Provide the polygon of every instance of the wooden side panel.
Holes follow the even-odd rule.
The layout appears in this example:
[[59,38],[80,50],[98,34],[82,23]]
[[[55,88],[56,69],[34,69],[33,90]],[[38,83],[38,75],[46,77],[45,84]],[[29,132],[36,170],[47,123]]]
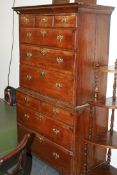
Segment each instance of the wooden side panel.
[[[77,69],[78,67],[77,73],[78,71],[77,80],[77,105],[85,104],[90,98],[94,97],[95,85],[95,67],[97,63],[101,66],[109,65],[108,64],[108,59],[109,30],[110,16],[108,15],[86,14],[80,13],[79,18],[79,24],[78,47],[79,45],[78,52],[78,61],[77,59],[78,65]],[[108,111],[104,109],[100,108],[96,108],[94,113],[93,130],[93,134],[101,133],[106,131],[107,130],[108,120]],[[89,125],[89,113],[87,109],[80,114],[78,114],[78,118],[77,122],[80,123],[79,136],[79,153],[83,155],[83,138],[87,136]],[[96,165],[105,161],[106,155],[106,153],[104,149],[94,148],[96,147],[90,147],[89,150],[89,158],[88,163],[89,167]],[[102,75],[99,74],[98,80],[99,94],[99,98],[105,98],[106,94],[106,87],[107,79],[106,75],[102,74]],[[79,163],[78,174],[81,170],[83,158],[82,155],[79,160]]]
[[78,81],[77,90],[77,105],[80,105],[86,103],[89,98],[93,96],[94,84],[94,68],[96,63],[95,60],[95,40],[96,22],[96,15],[94,14],[86,14],[80,13],[79,16],[79,21],[78,40],[78,49],[77,68],[77,83]]
[[[78,84],[77,87],[78,87],[77,92],[77,105],[86,103],[90,98],[94,97],[95,83],[95,67],[98,63],[101,67],[102,66],[108,65],[109,35],[109,27],[110,19],[109,15],[105,15],[87,14],[80,13],[79,18],[79,23],[78,42],[78,58],[77,63],[78,61],[77,74],[78,72],[77,79]],[[98,78],[99,96],[104,98],[105,97],[106,89],[106,77],[102,74],[101,73],[101,77]]]

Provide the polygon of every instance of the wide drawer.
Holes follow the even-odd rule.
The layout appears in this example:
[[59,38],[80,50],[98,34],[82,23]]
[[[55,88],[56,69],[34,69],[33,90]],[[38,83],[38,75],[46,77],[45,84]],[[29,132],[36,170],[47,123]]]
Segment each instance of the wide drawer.
[[20,85],[27,88],[38,92],[44,95],[45,95],[60,99],[67,102],[72,103],[74,102],[73,96],[74,94],[74,82],[73,77],[68,75],[62,74],[58,73],[60,72],[49,71],[44,69],[40,69],[32,67],[21,65],[20,70]]
[[77,19],[75,15],[70,15],[72,16],[55,16],[54,19],[54,26],[57,27],[76,27],[77,25],[77,20],[75,19]]
[[21,90],[19,91],[17,90],[16,96],[17,100],[17,104],[21,104],[27,106],[25,107],[30,107],[28,108],[38,111],[36,112],[40,112],[47,116],[54,118],[54,119],[69,125],[73,126],[74,124],[74,118],[72,110],[65,110],[64,108],[58,107],[58,106],[54,104],[50,104],[47,102],[45,102],[36,97],[36,94],[34,97],[34,93],[32,97],[30,94],[30,93],[21,92]]
[[75,53],[71,51],[65,51],[53,49],[51,49],[43,47],[37,47],[33,46],[21,45],[20,48],[20,62],[24,64],[36,66],[43,66],[47,67],[51,69],[54,68],[59,70],[73,72],[75,57]]
[[51,119],[51,118],[48,117],[43,115],[42,113],[38,113],[20,105],[17,105],[17,120],[24,125],[33,129],[39,133],[43,134],[44,135],[48,138],[52,140],[54,142],[65,147],[66,148],[70,150],[72,150],[73,146],[73,133],[72,128],[68,126]]
[[70,30],[71,29],[67,30],[63,29],[64,30],[58,29],[54,29],[38,28],[20,28],[20,42],[22,43],[37,44],[41,46],[60,47],[58,48],[74,49],[75,47],[75,31],[74,29]]
[[20,27],[34,27],[35,25],[35,16],[31,15],[20,15],[19,20]]
[[36,27],[52,27],[53,21],[53,16],[36,16]]
[[[40,157],[38,158],[41,158],[49,163],[56,168],[59,168],[59,170],[61,169],[65,169],[69,172],[71,171],[73,158],[73,153],[61,148],[57,145],[50,141],[42,135],[36,134],[36,136],[34,137],[31,149],[34,154],[37,154],[35,155]],[[21,140],[22,139],[24,134],[26,133],[30,133],[31,132],[32,134],[32,131],[25,128],[20,125],[18,125],[19,140]]]

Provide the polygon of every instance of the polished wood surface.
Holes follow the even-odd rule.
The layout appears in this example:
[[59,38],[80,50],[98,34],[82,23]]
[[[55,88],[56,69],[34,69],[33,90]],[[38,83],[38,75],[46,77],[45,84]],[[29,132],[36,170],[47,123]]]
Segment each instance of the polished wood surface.
[[106,165],[103,165],[99,167],[100,168],[95,169],[91,172],[87,173],[87,175],[99,175],[103,174],[108,175],[113,175],[117,174],[117,169],[112,166],[107,167]]
[[[98,63],[101,66],[107,66],[108,62],[109,35],[110,17],[113,9],[112,7],[98,6],[79,3],[72,3],[68,4],[58,4],[37,6],[17,7],[12,8],[19,14],[19,20],[20,24],[19,28],[20,40],[20,87],[17,91],[17,116],[20,139],[28,131],[33,132],[35,136],[32,149],[33,153],[49,163],[59,171],[63,175],[80,175],[84,159],[83,154],[84,140],[88,135],[89,129],[90,109],[89,105],[85,105],[89,100],[95,96],[95,77],[97,77],[95,67]],[[108,110],[98,107],[95,111],[95,121],[93,124],[94,134],[101,134],[107,130],[108,119],[107,118]],[[99,148],[93,149],[92,145],[88,151],[92,153],[89,157],[89,169],[104,162],[106,157],[106,151]],[[105,98],[106,94],[106,86],[107,76],[103,75],[101,81],[99,81],[100,96]],[[40,142],[43,142],[42,147]]]
[[[112,175],[116,174],[117,170],[117,169],[114,168],[110,166],[112,153],[112,149],[117,149],[117,133],[114,129],[115,112],[116,106],[116,89],[117,85],[116,80],[117,82],[117,76],[116,72],[117,68],[117,59],[113,70],[107,67],[101,67],[101,70],[99,65],[100,64],[96,65],[95,84],[95,96],[94,100],[89,102],[90,106],[90,112],[89,129],[88,136],[84,143],[84,163],[82,171],[83,175],[92,174],[112,174]],[[105,132],[101,134],[97,134],[95,135],[93,130],[94,112],[94,108],[98,108],[96,107],[100,107],[103,109],[107,108],[109,111],[111,108],[110,122],[110,126],[107,132]],[[112,93],[112,97],[104,100],[99,99],[99,94],[98,96],[99,91],[98,86],[98,74],[99,72],[104,73],[113,72],[114,74],[113,89]],[[88,170],[88,158],[89,154],[88,153],[88,149],[90,145],[95,145],[93,146],[98,147],[106,149],[107,153],[105,164],[107,165],[105,167],[101,166],[96,166],[98,167],[93,170]],[[109,115],[109,113],[107,116],[108,119]],[[102,117],[103,119],[103,114]]]
[[97,1],[98,0],[76,0],[74,1],[82,4],[94,4],[95,5]]
[[89,143],[99,146],[106,148],[108,148],[117,149],[117,133],[115,130],[112,135],[109,130],[108,132],[103,134],[99,135],[96,136],[91,138],[91,140],[87,140],[89,139],[85,140]]
[[0,174],[3,175],[7,174],[10,175],[15,175],[21,173],[21,172],[27,175],[30,175],[32,166],[32,156],[28,154],[27,153],[27,146],[29,143],[30,138],[31,140],[31,136],[28,132],[28,134],[25,134],[23,138],[15,149],[10,152],[6,155],[4,157],[0,158]]
[[69,3],[71,1],[69,0],[52,0],[52,3],[55,4],[59,4],[64,3],[62,4],[66,3]]

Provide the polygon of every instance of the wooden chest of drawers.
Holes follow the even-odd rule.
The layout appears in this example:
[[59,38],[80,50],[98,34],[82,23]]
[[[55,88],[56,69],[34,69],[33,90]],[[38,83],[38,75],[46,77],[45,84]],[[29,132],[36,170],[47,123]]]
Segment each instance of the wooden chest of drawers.
[[[87,102],[94,94],[95,85],[94,84],[95,68],[96,64],[107,65],[108,61],[109,30],[110,16],[113,9],[114,8],[108,7],[85,5],[80,5],[76,3],[52,5],[21,7],[15,7],[14,9],[19,15],[20,57],[20,86],[17,91],[17,119],[18,123],[19,139],[27,132],[33,132],[35,135],[32,145],[32,152],[39,157],[44,160],[58,170],[62,175],[78,175],[81,173],[83,161],[83,139],[87,134],[88,130],[89,108]],[[95,118],[95,126],[94,124],[95,133],[99,133],[107,130],[107,125],[106,110],[100,112],[100,108],[94,112],[99,114],[103,113],[103,121],[101,117]],[[96,164],[102,163],[105,159],[105,151],[101,149],[101,155],[98,154],[99,149],[95,149],[91,154],[91,161],[89,161],[89,166],[92,167]],[[106,90],[106,82],[103,76],[99,84],[101,94],[98,95],[105,98]],[[88,106],[84,110],[83,106]]]

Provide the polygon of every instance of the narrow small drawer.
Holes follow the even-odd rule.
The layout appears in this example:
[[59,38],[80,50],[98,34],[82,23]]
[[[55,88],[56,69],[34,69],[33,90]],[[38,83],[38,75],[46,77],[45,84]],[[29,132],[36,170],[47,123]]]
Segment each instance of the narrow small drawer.
[[35,98],[32,97],[32,96],[22,93],[18,91],[16,93],[16,97],[17,103],[24,105],[31,108],[31,109],[35,110],[39,112],[40,110],[40,101]]
[[77,21],[76,22],[77,17],[75,15],[71,16],[73,15],[69,16],[55,16],[54,19],[54,23],[55,27],[76,27]]
[[35,16],[29,15],[20,15],[19,19],[20,27],[34,27],[35,25]]
[[71,111],[68,111],[57,106],[52,105],[48,103],[42,102],[41,103],[41,113],[43,113],[43,114],[51,117],[54,118],[54,119],[67,124],[73,126],[74,124],[74,117]]
[[[49,163],[54,167],[59,168],[59,171],[62,167],[62,169],[66,169],[68,172],[68,174],[71,170],[73,158],[73,153],[63,148],[63,149],[57,145],[53,142],[52,142],[42,135],[38,134],[36,134],[33,140],[31,147],[32,152],[41,158]],[[26,128],[20,125],[18,125],[19,140],[21,140],[23,138],[24,134],[32,132]]]
[[52,21],[53,17],[51,16],[36,16],[36,27],[52,27]]
[[64,71],[68,71],[72,73],[73,73],[75,58],[75,53],[72,51],[64,51],[55,49],[51,49],[44,47],[29,46],[25,45],[22,44],[20,47],[20,60],[22,64],[26,64],[32,66],[42,66],[46,67],[46,66],[51,69],[56,69]]
[[43,133],[45,132],[45,128],[46,124],[45,125],[46,120],[45,116],[40,113],[34,111],[30,109],[18,104],[17,107],[17,118],[18,122],[19,122],[28,127],[35,130],[36,131],[41,132],[39,133]]

